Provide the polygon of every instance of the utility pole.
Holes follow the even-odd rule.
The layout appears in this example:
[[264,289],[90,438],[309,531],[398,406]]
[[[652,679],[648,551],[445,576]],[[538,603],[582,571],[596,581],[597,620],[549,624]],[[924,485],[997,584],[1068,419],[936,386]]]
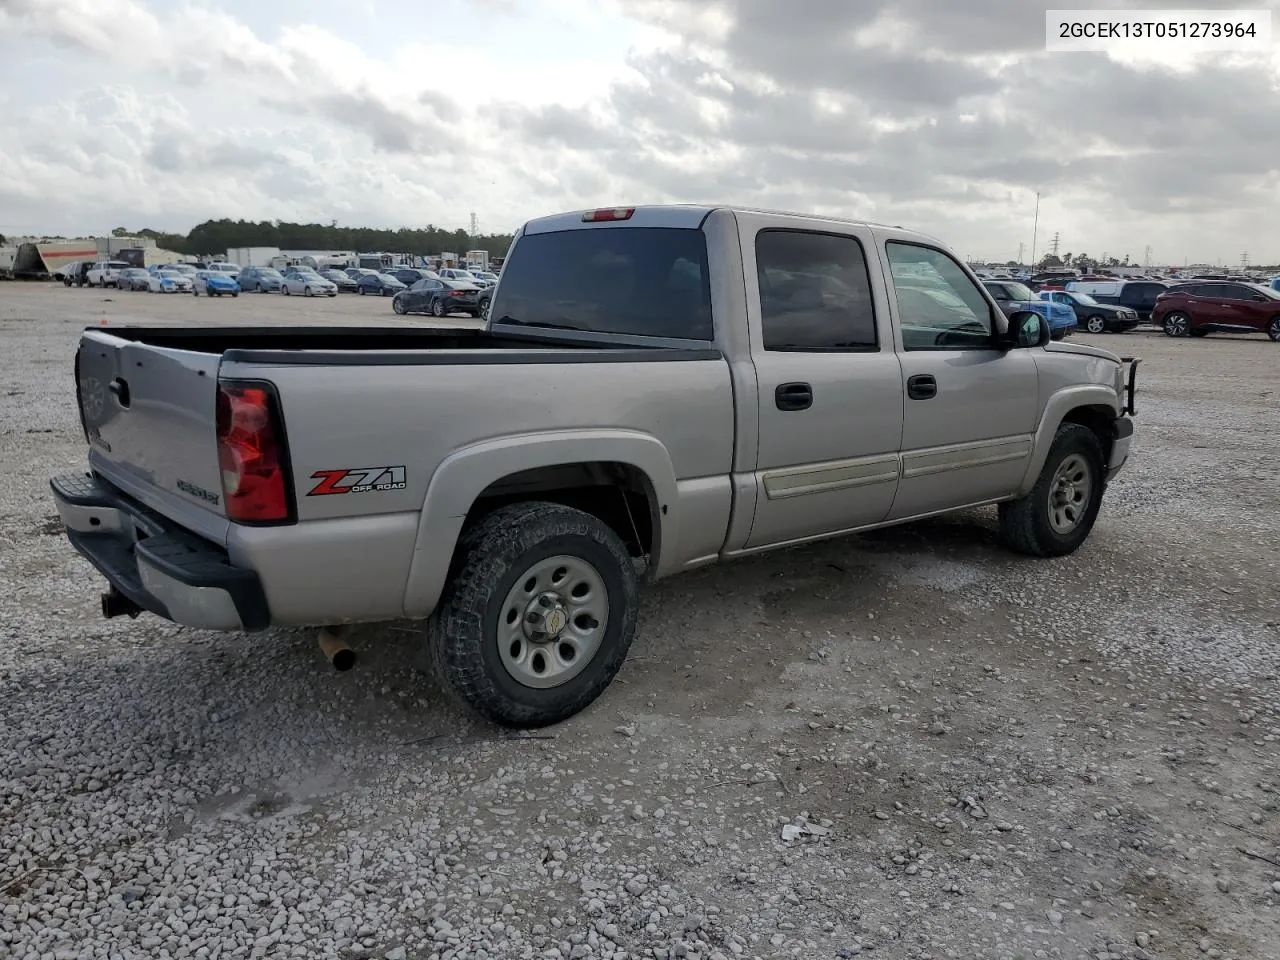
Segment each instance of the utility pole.
[[1038,225],[1038,214],[1040,202],[1040,192],[1036,191],[1035,211],[1033,223],[1033,237],[1031,247],[1031,253],[1030,266],[1033,271],[1035,266],[1036,244]]

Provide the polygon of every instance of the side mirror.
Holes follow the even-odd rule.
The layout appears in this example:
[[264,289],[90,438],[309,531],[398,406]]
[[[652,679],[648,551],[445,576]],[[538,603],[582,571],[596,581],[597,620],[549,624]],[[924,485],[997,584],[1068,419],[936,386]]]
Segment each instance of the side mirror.
[[1012,348],[1042,347],[1051,342],[1051,329],[1047,321],[1041,314],[1031,311],[1017,311],[1008,318],[1008,330],[1005,340],[1005,346]]

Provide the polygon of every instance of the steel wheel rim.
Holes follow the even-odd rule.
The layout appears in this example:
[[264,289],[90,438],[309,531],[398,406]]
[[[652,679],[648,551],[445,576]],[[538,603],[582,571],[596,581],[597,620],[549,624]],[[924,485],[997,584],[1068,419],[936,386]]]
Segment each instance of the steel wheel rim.
[[498,610],[497,639],[499,655],[508,674],[521,685],[535,689],[550,689],[567,683],[583,671],[601,649],[608,623],[609,605],[607,589],[599,572],[590,562],[578,557],[560,555],[537,561],[517,579]]
[[1083,520],[1091,498],[1093,482],[1089,464],[1081,454],[1072,454],[1063,460],[1057,469],[1050,484],[1048,499],[1049,523],[1056,533],[1066,535],[1077,529]]
[[1090,333],[1098,334],[1104,332],[1105,328],[1105,322],[1100,318],[1090,318],[1088,322],[1087,328]]

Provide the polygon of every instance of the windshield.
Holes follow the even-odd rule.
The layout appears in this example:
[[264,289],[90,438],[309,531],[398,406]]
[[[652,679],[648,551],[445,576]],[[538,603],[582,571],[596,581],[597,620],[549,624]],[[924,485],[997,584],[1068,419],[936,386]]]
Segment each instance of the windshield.
[[259,272],[262,277],[277,279],[281,278],[282,275],[276,270],[272,268],[262,268]]
[[1008,292],[1009,292],[1013,300],[1020,301],[1030,301],[1038,299],[1033,291],[1028,287],[1022,283],[1007,281],[1001,281]]
[[704,340],[713,339],[705,237],[700,229],[608,227],[523,235],[506,265],[490,313],[496,323],[589,331],[625,335]]

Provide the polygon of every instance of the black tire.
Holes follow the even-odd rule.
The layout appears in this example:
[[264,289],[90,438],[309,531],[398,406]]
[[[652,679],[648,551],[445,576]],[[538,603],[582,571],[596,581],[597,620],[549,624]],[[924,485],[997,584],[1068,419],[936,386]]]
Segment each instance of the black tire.
[[[605,690],[625,661],[637,623],[638,591],[634,564],[619,536],[598,518],[577,509],[549,502],[526,502],[499,508],[475,525],[460,541],[444,594],[428,625],[427,640],[432,669],[446,688],[482,716],[505,727],[532,728],[560,722],[582,710]],[[599,647],[577,674],[558,685],[539,689],[521,682],[506,668],[498,644],[499,621],[510,592],[538,561],[560,556],[578,558],[594,568],[604,586],[610,610]]]
[[404,301],[397,297],[398,298],[393,299],[393,312],[398,315],[402,315],[406,314],[407,310],[405,306]]
[[1107,328],[1105,318],[1099,315],[1095,315],[1087,318],[1085,322],[1085,327],[1086,331],[1092,334],[1101,334],[1107,332]]
[[235,291],[230,293],[233,298],[238,297],[238,291]]
[[363,286],[359,286],[359,291],[360,295],[365,295],[367,289]]
[[[1059,427],[1037,482],[1029,494],[1014,501],[1002,503],[999,508],[999,530],[1002,543],[1016,552],[1039,557],[1056,557],[1074,552],[1087,538],[1097,518],[1105,486],[1103,449],[1098,437],[1088,428],[1068,421]],[[1066,532],[1055,529],[1051,521],[1051,498],[1059,468],[1077,456],[1086,464],[1090,479],[1088,499],[1075,526]]]
[[1280,342],[1280,315],[1272,318],[1267,327],[1267,334],[1270,340],[1274,342]]
[[1168,314],[1164,319],[1162,326],[1164,333],[1171,337],[1184,337],[1189,335],[1191,331],[1191,319],[1185,312],[1175,311]]
[[446,316],[446,312],[442,301],[439,298],[432,300],[430,310],[433,317],[442,318]]
[[491,302],[491,298],[485,298],[480,301],[477,316],[487,321]]

